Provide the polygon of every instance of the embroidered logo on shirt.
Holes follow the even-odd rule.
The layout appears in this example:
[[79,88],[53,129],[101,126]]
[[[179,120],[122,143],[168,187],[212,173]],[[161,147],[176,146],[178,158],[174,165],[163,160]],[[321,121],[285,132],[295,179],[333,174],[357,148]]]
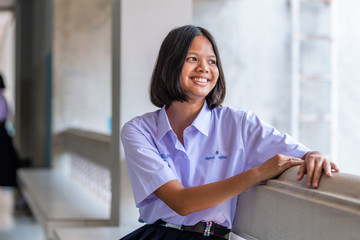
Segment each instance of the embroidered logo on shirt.
[[225,159],[228,157],[225,155],[220,154],[219,151],[215,151],[215,155],[211,156],[206,156],[205,159],[206,160],[221,159],[219,160]]

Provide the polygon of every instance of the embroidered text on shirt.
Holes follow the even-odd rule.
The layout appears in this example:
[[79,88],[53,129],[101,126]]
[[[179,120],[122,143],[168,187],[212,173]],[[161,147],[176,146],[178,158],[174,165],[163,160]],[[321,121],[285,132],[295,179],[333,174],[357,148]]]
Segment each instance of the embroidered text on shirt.
[[213,156],[207,156],[206,155],[205,160],[212,160],[216,158],[222,160],[222,159],[226,159],[228,157],[225,155],[221,155],[223,154],[219,155],[219,151],[215,151],[215,155]]

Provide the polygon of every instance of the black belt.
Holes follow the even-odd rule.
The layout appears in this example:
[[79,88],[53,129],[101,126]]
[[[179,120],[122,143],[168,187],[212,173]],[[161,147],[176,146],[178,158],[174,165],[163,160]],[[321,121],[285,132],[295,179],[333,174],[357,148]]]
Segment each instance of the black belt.
[[219,237],[226,239],[229,239],[229,234],[231,230],[221,225],[217,224],[213,222],[199,222],[196,224],[192,226],[177,225],[169,223],[167,223],[161,220],[159,220],[153,224],[157,225],[174,228],[180,230],[192,232],[203,234],[205,236],[209,236],[211,235]]

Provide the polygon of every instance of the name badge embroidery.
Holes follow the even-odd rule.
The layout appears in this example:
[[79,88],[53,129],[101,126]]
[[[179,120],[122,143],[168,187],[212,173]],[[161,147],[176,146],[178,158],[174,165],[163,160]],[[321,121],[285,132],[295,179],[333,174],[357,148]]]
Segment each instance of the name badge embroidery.
[[220,160],[225,159],[228,157],[225,155],[223,155],[218,152],[220,151],[216,151],[215,154],[216,155],[211,156],[207,156],[206,155],[205,160],[211,160],[218,159]]

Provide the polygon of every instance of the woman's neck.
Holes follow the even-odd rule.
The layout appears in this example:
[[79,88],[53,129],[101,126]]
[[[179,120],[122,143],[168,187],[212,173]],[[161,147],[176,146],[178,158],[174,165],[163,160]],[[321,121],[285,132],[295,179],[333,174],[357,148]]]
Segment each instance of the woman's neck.
[[166,108],[166,112],[171,126],[173,130],[176,134],[179,140],[183,143],[183,132],[186,128],[186,127],[190,126],[197,116],[201,110],[205,101],[205,98],[204,101],[194,102],[175,102],[171,103],[171,105]]

